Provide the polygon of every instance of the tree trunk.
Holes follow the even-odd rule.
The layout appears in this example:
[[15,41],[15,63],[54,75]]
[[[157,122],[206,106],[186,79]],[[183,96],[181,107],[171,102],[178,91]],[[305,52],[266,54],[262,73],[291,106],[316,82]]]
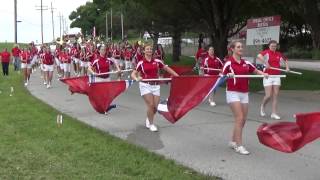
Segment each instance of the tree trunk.
[[312,34],[311,32],[313,44],[313,48],[316,49],[320,50],[320,30],[316,31],[317,30],[312,30]]
[[211,42],[215,50],[215,52],[216,56],[222,59],[226,56],[227,52],[228,41],[227,40],[227,33],[222,33],[224,34],[220,36],[216,34],[211,34],[210,39]]
[[181,49],[181,32],[179,30],[175,30],[173,33],[172,41],[173,46],[172,51],[173,62],[178,62],[180,61]]
[[153,54],[157,48],[159,36],[159,33],[157,32],[153,34],[148,33],[150,34],[153,41]]

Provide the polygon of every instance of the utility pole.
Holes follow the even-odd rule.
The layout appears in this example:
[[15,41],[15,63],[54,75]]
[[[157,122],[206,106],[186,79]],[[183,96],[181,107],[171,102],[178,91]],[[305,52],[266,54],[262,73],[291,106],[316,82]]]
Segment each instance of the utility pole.
[[62,28],[62,36],[64,36],[65,32],[65,25],[64,21],[64,17],[63,14],[61,18]]
[[36,6],[36,7],[41,9],[37,9],[35,10],[40,10],[41,12],[41,42],[43,45],[43,10],[48,10],[48,7],[47,6],[43,6],[42,0],[41,0],[41,4],[39,8],[39,6]]
[[14,0],[14,43],[17,44],[17,0]]
[[106,12],[106,39],[108,42],[108,12]]
[[112,29],[112,7],[110,11],[110,17],[111,15],[110,20],[110,29],[111,33],[110,31],[110,38],[112,42],[113,31],[112,33],[113,30]]
[[60,41],[62,37],[62,17],[61,12],[59,12],[59,17],[58,15],[59,18],[60,29],[59,27],[60,30]]
[[54,27],[54,23],[53,12],[55,8],[54,9],[51,1],[51,6],[50,10],[51,8],[52,22],[52,29],[53,37],[53,41],[55,41],[55,36]]
[[124,28],[123,15],[122,10],[121,12],[121,28],[122,36],[122,40],[124,40]]

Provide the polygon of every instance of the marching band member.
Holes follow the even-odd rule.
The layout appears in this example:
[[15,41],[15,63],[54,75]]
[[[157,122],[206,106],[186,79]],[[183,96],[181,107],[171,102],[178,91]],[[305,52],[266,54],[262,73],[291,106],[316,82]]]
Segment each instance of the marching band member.
[[29,82],[31,70],[31,62],[32,58],[31,53],[31,49],[23,48],[23,50],[20,55],[21,57],[21,68],[23,73],[24,79],[24,85],[27,86]]
[[51,88],[53,74],[54,66],[53,68],[54,64],[54,57],[51,52],[49,47],[45,48],[44,49],[43,62],[42,60],[44,71],[44,77],[46,78],[44,78],[46,82],[47,88]]
[[[271,75],[279,75],[281,71],[277,70],[271,69],[269,67],[280,68],[280,61],[284,61],[286,68],[287,71],[289,71],[288,61],[287,60],[280,52],[276,51],[277,47],[277,42],[273,40],[269,42],[269,49],[263,51],[258,54],[257,59],[264,64],[266,68],[265,72]],[[262,117],[266,116],[265,110],[265,106],[269,101],[272,97],[272,109],[271,118],[278,120],[282,118],[277,114],[277,106],[279,90],[281,85],[281,82],[280,77],[273,77],[268,79],[264,78],[263,83],[265,91],[265,95],[262,101],[260,109],[260,114]]]
[[[105,47],[101,47],[99,51],[100,54],[99,55],[96,60],[92,61],[94,62],[89,64],[88,70],[90,74],[96,75],[95,80],[97,82],[109,81],[110,79],[109,74],[104,74],[102,73],[108,73],[112,67],[113,66],[117,69],[118,73],[121,73],[119,66],[115,63],[113,61],[111,58],[107,58],[106,55],[106,51]],[[116,105],[115,104],[111,104],[106,110],[106,112],[110,111],[111,109],[116,107]],[[102,74],[104,75],[98,75],[101,74]]]
[[[218,74],[222,71],[217,69],[222,69],[223,65],[223,63],[219,58],[215,56],[214,51],[214,47],[212,46],[210,46],[208,50],[208,56],[204,59],[203,64],[203,69],[204,75],[220,75]],[[208,103],[209,101],[210,106],[216,106],[216,104],[213,99],[214,93],[216,92],[212,92],[209,96]]]
[[[246,149],[242,144],[242,132],[247,118],[249,98],[248,92],[249,90],[249,78],[227,78],[226,98],[229,105],[232,111],[234,118],[234,127],[233,131],[232,140],[228,145],[232,148],[238,153],[246,155],[250,153]],[[241,58],[243,51],[243,47],[242,42],[236,41],[231,43],[230,47],[233,53],[229,60],[225,64],[223,68],[223,74],[225,75],[229,74],[234,75],[246,75],[252,73],[263,75],[267,78],[268,74],[258,70],[249,62]]]
[[203,63],[203,60],[207,57],[207,53],[202,46],[202,45],[203,44],[199,45],[199,49],[198,49],[196,54],[195,57],[195,62],[196,60],[195,66],[194,68],[198,70],[198,74],[201,75],[203,75],[203,70],[200,68],[202,63]]
[[[142,61],[138,62],[136,69],[132,72],[131,76],[133,80],[139,81],[142,79],[150,79],[159,78],[159,69],[163,69],[173,76],[178,76],[178,74],[169,67],[162,62],[161,60],[155,59],[152,56],[152,46],[150,45],[146,45],[144,49],[144,53],[145,53],[144,57]],[[139,86],[141,95],[143,98],[147,107],[147,111],[146,126],[151,131],[158,131],[157,127],[154,123],[154,118],[155,114],[157,111],[157,107],[159,103],[160,97],[160,86],[157,82],[152,81],[148,82],[139,82]],[[140,74],[140,76],[137,75]]]
[[87,56],[86,48],[81,48],[80,57],[80,74],[82,70],[83,74],[83,75],[87,75],[87,72],[89,64],[89,60]]

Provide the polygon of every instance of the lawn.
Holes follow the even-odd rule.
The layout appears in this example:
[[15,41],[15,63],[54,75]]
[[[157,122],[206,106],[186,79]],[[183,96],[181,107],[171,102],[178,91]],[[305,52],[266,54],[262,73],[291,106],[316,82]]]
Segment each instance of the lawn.
[[[143,148],[128,143],[122,140],[88,126],[64,114],[63,127],[58,127],[56,123],[56,117],[59,112],[33,97],[29,93],[22,85],[22,78],[11,69],[10,77],[5,78],[0,75],[0,115],[0,130],[1,134],[0,139],[0,179],[184,179],[217,179],[214,177],[205,176],[183,166],[176,164],[173,160],[168,160],[161,156],[147,151]],[[14,87],[13,96],[9,96],[11,86]]]

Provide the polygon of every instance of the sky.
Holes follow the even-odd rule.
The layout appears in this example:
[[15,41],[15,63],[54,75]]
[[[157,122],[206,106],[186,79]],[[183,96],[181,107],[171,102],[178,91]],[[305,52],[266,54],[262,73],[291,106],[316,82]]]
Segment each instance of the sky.
[[[17,35],[18,43],[27,43],[33,41],[36,43],[41,43],[41,19],[40,10],[35,10],[41,8],[35,6],[40,6],[42,0],[17,0],[17,20],[22,22],[17,22]],[[55,37],[56,38],[60,36],[60,23],[59,12],[63,15],[66,20],[67,25],[69,34],[80,32],[80,28],[76,28],[70,29],[69,27],[71,22],[68,18],[71,12],[81,5],[85,4],[89,0],[43,0],[43,6],[47,6],[49,10],[43,10],[43,24],[44,42],[48,42],[52,41],[53,37],[52,24],[52,19],[50,7],[51,7],[51,1],[54,9],[54,14],[53,12]],[[1,4],[0,9],[0,42],[14,42],[14,0],[0,0]]]

